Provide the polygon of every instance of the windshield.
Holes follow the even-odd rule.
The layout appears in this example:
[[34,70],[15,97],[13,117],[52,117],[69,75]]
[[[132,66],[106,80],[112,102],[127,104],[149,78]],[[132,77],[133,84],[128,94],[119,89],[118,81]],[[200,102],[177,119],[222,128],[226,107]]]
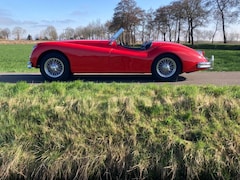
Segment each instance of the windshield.
[[119,36],[123,33],[124,29],[122,28],[121,28],[111,37],[110,41],[112,42],[116,40],[116,38],[117,40]]

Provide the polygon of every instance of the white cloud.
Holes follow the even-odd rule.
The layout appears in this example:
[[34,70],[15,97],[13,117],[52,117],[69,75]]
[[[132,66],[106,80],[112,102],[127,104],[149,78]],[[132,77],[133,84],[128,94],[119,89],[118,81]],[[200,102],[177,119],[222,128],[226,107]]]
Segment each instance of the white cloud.
[[5,17],[3,16],[7,17],[5,16],[11,16],[11,14],[9,10],[4,9],[0,9],[0,17]]
[[83,16],[86,16],[88,14],[87,11],[83,11],[77,10],[72,12],[68,15],[73,16],[81,16],[79,17]]
[[11,18],[7,17],[1,17],[1,14],[0,17],[0,24],[3,26],[7,26],[18,25],[19,23],[19,22]]

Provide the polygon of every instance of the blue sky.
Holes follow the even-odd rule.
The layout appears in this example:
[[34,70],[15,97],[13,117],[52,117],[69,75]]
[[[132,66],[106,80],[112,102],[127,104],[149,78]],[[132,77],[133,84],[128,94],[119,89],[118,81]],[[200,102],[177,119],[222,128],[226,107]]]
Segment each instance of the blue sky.
[[[113,16],[114,9],[121,0],[68,0],[40,0],[36,1],[30,0],[1,0],[0,11],[0,29],[9,28],[11,31],[14,27],[19,26],[23,28],[27,31],[25,35],[30,34],[33,36],[37,35],[42,30],[46,29],[47,26],[52,25],[56,28],[59,34],[62,33],[65,28],[70,27],[75,28],[81,26],[85,26],[92,22],[99,20],[101,23],[105,23],[107,20],[111,20]],[[155,10],[161,6],[168,5],[173,1],[171,0],[136,0],[137,6],[145,10],[149,10],[151,8]]]

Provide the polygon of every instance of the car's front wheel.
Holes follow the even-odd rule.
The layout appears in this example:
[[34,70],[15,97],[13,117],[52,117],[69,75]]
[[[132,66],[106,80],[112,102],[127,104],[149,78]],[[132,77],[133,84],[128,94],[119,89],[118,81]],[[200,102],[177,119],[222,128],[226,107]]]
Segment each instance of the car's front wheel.
[[164,81],[175,81],[177,80],[179,75],[181,72],[181,64],[179,59],[175,56],[171,54],[166,54],[159,57],[153,62],[152,67],[152,73],[153,77],[157,80]]
[[70,68],[68,60],[62,54],[54,52],[46,54],[41,60],[40,65],[40,71],[42,75],[46,80],[51,81],[64,81],[69,79],[71,73],[70,72]]

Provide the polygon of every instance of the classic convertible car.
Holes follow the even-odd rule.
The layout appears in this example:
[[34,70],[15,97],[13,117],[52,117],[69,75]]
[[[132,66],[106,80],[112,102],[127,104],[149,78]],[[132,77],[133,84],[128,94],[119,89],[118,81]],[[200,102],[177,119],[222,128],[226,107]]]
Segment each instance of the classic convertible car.
[[203,52],[195,50],[180,44],[167,42],[155,42],[149,41],[143,44],[141,47],[135,48],[123,45],[117,41],[118,37],[123,33],[124,29],[120,28],[113,36],[110,40],[73,40],[65,41],[45,42],[37,44],[33,49],[28,64],[29,68],[34,67],[39,68],[42,75],[46,80],[53,81],[63,81],[69,79],[73,73],[151,73],[156,80],[163,81],[174,81],[178,79],[179,74],[186,72],[187,73],[210,68],[212,67],[212,62],[206,59]]

